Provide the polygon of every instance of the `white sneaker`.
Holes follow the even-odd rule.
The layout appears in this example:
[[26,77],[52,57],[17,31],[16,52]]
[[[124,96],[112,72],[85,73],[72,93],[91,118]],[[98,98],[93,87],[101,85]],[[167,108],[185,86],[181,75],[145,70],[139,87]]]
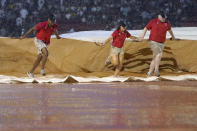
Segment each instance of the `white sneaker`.
[[46,74],[44,69],[43,68],[40,72],[41,75],[45,76]]
[[111,64],[110,58],[112,58],[110,56],[106,59],[105,64],[106,66],[110,64]]
[[147,77],[151,77],[152,75],[152,73],[148,72],[147,75]]
[[34,74],[30,72],[27,72],[28,77],[33,78],[34,78]]
[[154,75],[158,77],[160,76],[160,75],[159,71],[154,71]]

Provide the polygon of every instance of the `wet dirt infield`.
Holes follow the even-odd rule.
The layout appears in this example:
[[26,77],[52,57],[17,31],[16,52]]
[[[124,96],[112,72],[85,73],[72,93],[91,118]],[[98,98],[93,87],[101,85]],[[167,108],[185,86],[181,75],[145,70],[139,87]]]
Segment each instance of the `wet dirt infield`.
[[182,81],[180,82],[166,81],[160,82],[141,82],[119,83],[94,83],[72,84],[0,84],[0,131],[64,131],[62,130],[71,131],[197,131],[197,81]]

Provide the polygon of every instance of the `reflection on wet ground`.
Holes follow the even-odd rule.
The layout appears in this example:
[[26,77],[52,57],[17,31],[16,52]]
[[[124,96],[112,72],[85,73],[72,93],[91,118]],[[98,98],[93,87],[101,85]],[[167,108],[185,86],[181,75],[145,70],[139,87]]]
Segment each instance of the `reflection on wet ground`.
[[74,84],[0,84],[0,131],[46,131],[68,130],[77,131],[92,131],[96,130],[119,131],[129,130],[150,131],[170,131],[168,130],[177,131],[197,131],[197,82],[189,81],[185,82],[153,82],[145,83],[147,82],[127,83],[108,83]]

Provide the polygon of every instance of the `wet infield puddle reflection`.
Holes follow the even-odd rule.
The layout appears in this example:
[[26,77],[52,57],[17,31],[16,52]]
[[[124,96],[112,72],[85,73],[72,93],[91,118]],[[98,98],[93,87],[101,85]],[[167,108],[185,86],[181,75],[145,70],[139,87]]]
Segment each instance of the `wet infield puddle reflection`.
[[0,131],[35,131],[33,130],[40,131],[76,130],[84,131],[105,130],[113,131],[120,130],[120,131],[127,130],[146,130],[164,131],[171,130],[175,131],[188,130],[197,131],[197,81],[170,82],[166,81],[164,82],[147,82],[113,83],[94,83],[72,84],[0,84]]

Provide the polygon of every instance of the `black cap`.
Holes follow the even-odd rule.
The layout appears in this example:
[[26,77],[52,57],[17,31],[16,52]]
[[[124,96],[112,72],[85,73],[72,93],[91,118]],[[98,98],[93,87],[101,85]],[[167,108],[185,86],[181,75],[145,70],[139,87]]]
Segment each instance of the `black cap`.
[[56,20],[54,15],[53,14],[49,14],[48,20],[49,19],[53,22],[57,21]]
[[119,26],[126,27],[126,24],[124,22],[120,22],[119,25]]
[[166,12],[160,11],[159,14],[160,15],[164,18],[167,19],[167,15],[164,13]]

